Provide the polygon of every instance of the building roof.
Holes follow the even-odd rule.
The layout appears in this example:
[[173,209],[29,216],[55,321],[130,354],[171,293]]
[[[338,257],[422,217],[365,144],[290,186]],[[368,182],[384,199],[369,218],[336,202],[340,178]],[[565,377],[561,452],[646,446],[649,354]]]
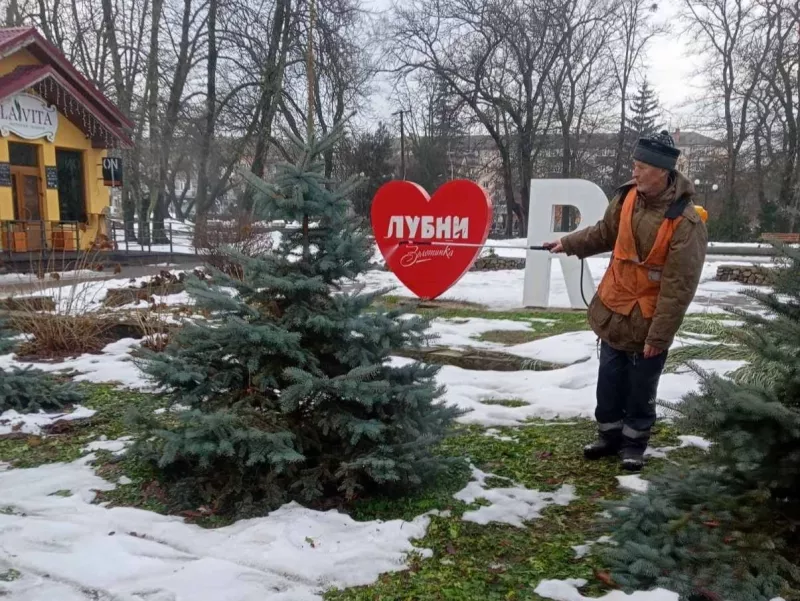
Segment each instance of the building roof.
[[677,146],[681,147],[694,146],[708,146],[706,147],[722,146],[723,142],[697,132],[691,131],[683,131],[677,130],[672,134]]
[[[89,114],[114,138],[118,140],[125,146],[131,146],[132,142],[126,130],[133,129],[133,122],[127,117],[93,84],[71,65],[56,47],[42,37],[34,27],[0,29],[0,59],[25,49],[43,64],[20,67],[0,78],[0,99],[32,87],[51,104],[57,104],[49,95],[54,94],[56,100],[63,93],[72,98]],[[93,139],[93,143],[102,146],[106,146],[101,138],[94,138],[95,131],[87,131],[89,122],[81,115],[65,115]]]

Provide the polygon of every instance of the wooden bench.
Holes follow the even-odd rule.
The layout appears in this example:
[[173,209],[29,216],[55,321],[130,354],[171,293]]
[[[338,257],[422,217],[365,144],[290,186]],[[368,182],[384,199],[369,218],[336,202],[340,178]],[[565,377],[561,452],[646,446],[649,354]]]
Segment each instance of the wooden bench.
[[765,241],[769,241],[780,242],[787,244],[795,244],[800,243],[800,233],[765,233],[761,235],[761,239]]

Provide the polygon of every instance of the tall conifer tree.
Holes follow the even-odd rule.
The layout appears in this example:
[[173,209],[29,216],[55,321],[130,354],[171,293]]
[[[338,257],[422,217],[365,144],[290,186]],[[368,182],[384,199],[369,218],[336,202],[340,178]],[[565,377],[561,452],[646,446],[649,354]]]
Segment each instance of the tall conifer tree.
[[630,591],[662,587],[679,593],[683,601],[769,601],[781,596],[787,599],[798,598],[800,582],[800,441],[800,250],[786,248],[787,267],[781,270],[772,294],[754,290],[745,293],[759,303],[764,311],[750,314],[736,313],[746,324],[732,332],[752,355],[750,363],[730,378],[702,373],[702,390],[667,408],[677,413],[682,431],[702,434],[713,442],[710,452],[697,464],[675,466],[652,478],[647,494],[635,495],[613,510],[612,529],[618,546],[610,548],[607,554],[615,581]]
[[255,192],[258,217],[298,224],[285,230],[273,251],[260,256],[232,256],[243,268],[241,280],[214,273],[211,283],[194,281],[189,292],[213,319],[182,327],[163,354],[148,354],[143,368],[168,392],[172,401],[188,407],[176,425],[166,429],[145,420],[146,431],[139,448],[165,471],[165,477],[184,491],[187,503],[208,503],[239,515],[258,513],[290,500],[319,504],[331,499],[349,499],[376,491],[401,491],[417,485],[449,464],[432,453],[432,447],[446,435],[459,411],[437,401],[440,391],[433,380],[438,368],[415,363],[398,365],[389,358],[394,349],[424,344],[427,322],[420,318],[404,319],[399,312],[372,308],[375,300],[386,292],[365,294],[344,287],[367,268],[374,249],[365,234],[346,214],[353,184],[339,185],[323,177],[322,155],[340,136],[340,128],[326,138],[305,144],[294,139],[296,162],[281,166],[272,183],[244,174]]

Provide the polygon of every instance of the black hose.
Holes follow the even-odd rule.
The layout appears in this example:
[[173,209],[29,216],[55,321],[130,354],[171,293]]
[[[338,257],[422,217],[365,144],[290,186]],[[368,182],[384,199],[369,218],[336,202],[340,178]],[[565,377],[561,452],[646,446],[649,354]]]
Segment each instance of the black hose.
[[586,298],[583,285],[585,265],[585,259],[581,259],[580,282],[580,290],[582,299],[585,304],[588,309],[590,305]]

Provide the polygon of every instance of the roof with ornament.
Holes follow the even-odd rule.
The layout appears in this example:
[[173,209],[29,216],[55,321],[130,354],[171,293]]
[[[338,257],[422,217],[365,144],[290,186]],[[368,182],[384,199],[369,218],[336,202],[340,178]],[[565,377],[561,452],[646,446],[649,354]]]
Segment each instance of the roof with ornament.
[[129,134],[134,125],[102,92],[73,66],[54,45],[49,42],[33,27],[0,28],[0,60],[24,49],[41,64],[19,66],[10,72],[0,76],[0,101],[21,92],[34,93],[53,106],[88,137],[95,148],[130,148],[133,144]]

